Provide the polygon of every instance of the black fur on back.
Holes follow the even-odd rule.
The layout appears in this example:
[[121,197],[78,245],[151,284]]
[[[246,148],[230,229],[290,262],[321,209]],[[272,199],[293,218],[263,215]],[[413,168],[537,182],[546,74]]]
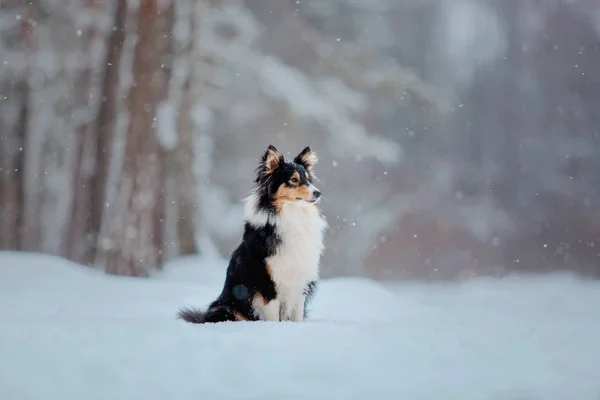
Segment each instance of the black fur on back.
[[210,304],[206,312],[185,308],[179,311],[178,316],[185,321],[193,323],[200,323],[245,320],[257,320],[258,318],[254,313],[252,303],[258,293],[267,301],[275,300],[276,294],[275,286],[267,270],[265,259],[273,254],[280,241],[275,232],[275,227],[268,223],[262,228],[258,229],[246,222],[242,242],[232,254],[230,260],[223,289],[220,295],[214,302]]

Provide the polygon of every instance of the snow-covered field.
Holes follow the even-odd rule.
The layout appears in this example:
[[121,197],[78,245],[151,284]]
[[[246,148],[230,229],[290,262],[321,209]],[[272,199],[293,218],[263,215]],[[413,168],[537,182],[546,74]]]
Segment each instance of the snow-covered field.
[[0,253],[0,400],[227,399],[312,399],[567,400],[600,400],[600,284],[561,274],[542,277],[512,277],[499,280],[482,279],[460,284],[406,284],[383,285],[363,279],[335,279],[322,282],[312,307],[312,321],[305,323],[229,323],[199,326],[184,323],[174,318],[177,308],[186,305],[204,306],[218,294],[224,271],[224,261],[209,262],[193,258],[176,260],[162,275],[149,279],[111,277],[55,258],[34,254]]

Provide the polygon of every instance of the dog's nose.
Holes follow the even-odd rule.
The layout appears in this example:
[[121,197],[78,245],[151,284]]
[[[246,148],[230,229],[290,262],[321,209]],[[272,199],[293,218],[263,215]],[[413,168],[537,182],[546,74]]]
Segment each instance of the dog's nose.
[[313,193],[313,194],[315,198],[315,199],[319,199],[321,196],[321,192],[317,190],[316,189]]

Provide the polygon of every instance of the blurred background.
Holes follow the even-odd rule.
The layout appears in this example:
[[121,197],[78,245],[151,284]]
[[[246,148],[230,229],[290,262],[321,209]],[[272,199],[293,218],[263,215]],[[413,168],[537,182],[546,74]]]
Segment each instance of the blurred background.
[[285,0],[0,0],[0,249],[46,252],[102,269],[111,274],[147,276],[178,255],[227,256],[239,242],[242,231],[242,200],[252,187],[253,171],[265,147],[272,144],[291,157],[308,144],[320,155],[316,171],[324,196],[322,207],[329,222],[322,276],[356,275],[380,279],[458,280],[483,275],[498,276],[515,271],[542,272],[565,269],[600,277],[600,3],[594,0]]

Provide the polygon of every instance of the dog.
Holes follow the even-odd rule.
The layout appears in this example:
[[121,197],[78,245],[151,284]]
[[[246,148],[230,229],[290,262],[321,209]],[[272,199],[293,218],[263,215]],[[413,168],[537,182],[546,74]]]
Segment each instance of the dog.
[[307,320],[307,306],[315,292],[319,276],[319,262],[324,249],[323,238],[327,223],[319,208],[322,193],[312,183],[316,180],[313,169],[318,160],[316,154],[308,146],[290,162],[286,162],[283,155],[271,144],[262,157],[256,170],[255,185],[245,203],[245,224],[242,243],[233,251],[228,265],[224,287],[219,297],[211,303],[206,311],[184,308],[179,310],[178,317],[190,323],[215,323],[229,321],[288,321],[301,322]]

